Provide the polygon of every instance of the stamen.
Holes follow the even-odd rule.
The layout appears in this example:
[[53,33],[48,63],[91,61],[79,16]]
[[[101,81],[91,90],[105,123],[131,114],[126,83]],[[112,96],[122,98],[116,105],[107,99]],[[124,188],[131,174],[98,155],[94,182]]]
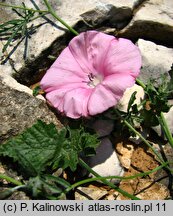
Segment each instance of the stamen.
[[88,77],[90,81],[93,81],[94,77],[95,76],[91,73],[87,75],[89,76]]
[[96,76],[92,74],[94,73],[89,73],[88,76],[89,80],[90,81],[86,82],[88,86],[93,87],[91,88],[95,88],[101,81],[102,79],[103,78],[99,77]]

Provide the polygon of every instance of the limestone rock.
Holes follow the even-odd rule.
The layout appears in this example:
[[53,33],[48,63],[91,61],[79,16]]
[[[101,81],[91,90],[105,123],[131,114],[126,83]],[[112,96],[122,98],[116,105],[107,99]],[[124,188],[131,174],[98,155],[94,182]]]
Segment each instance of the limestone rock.
[[121,0],[123,1],[113,0],[115,1],[110,0],[108,1],[103,0],[99,1],[88,1],[93,3],[93,10],[90,10],[82,14],[81,15],[87,25],[91,27],[98,26],[106,21],[108,26],[112,27],[116,27],[117,29],[121,29],[127,25],[129,21],[132,17],[133,10],[139,6],[144,0]]
[[[32,95],[32,90],[26,86],[19,83],[11,76],[9,76],[11,75],[5,72],[7,71],[1,71],[0,69],[0,78],[5,85],[17,90],[22,92],[26,92],[28,94]],[[36,97],[39,98],[43,100],[45,100],[45,98],[43,96],[39,95]]]
[[[170,193],[167,187],[167,186],[156,181],[157,172],[153,172],[144,177],[140,176],[139,176],[135,178],[124,180],[120,182],[120,188],[126,191],[131,194],[133,194],[139,198],[143,200],[160,200],[165,199],[169,197]],[[124,172],[124,177],[134,176],[137,174],[141,173],[145,173],[154,169],[159,166],[159,164],[150,148],[147,148],[145,144],[141,144],[141,145],[136,147],[132,153],[131,162],[129,169]],[[119,195],[117,199],[123,200],[128,198],[122,195]]]
[[45,101],[42,100],[34,97],[25,92],[22,92],[8,86],[0,79],[0,93],[1,91],[0,98],[0,142],[2,142],[20,133],[25,129],[32,126],[38,119],[40,119],[48,123],[53,122],[57,127],[61,127],[62,126],[60,122],[58,121],[56,116],[49,110],[45,102]]
[[134,102],[135,104],[139,105],[142,101],[143,100],[145,95],[144,91],[142,87],[136,84],[130,88],[127,88],[126,91],[125,91],[123,96],[120,100],[117,106],[117,108],[121,111],[127,112],[128,104],[132,94],[136,91],[137,92],[136,94],[136,98]]
[[[139,198],[143,200],[163,200],[169,197],[170,194],[168,188],[165,186],[157,182],[152,185],[151,186],[152,182],[146,179],[140,179],[140,183],[139,183],[137,188],[136,193],[140,193],[136,196]],[[150,188],[147,188],[148,187]]]
[[137,43],[138,46],[141,52],[142,58],[142,65],[141,72],[139,78],[146,83],[151,78],[155,78],[153,79],[159,80],[161,74],[167,74],[169,77],[168,72],[171,68],[171,66],[173,62],[173,50],[172,48],[168,48],[164,46],[158,45],[150,41],[142,40],[144,39],[139,39]]
[[75,200],[98,200],[105,196],[107,193],[107,191],[105,190],[103,190],[97,187],[78,187],[75,193]]
[[[29,32],[29,37],[13,41],[12,45],[8,48],[6,53],[1,58],[1,62],[6,64],[0,66],[1,71],[7,70],[6,67],[12,67],[10,74],[14,73],[19,82],[29,85],[39,81],[45,71],[53,61],[47,57],[50,55],[58,56],[62,49],[66,47],[72,35],[68,34],[64,26],[49,15],[44,16],[44,18],[40,18],[28,24]],[[53,7],[57,15],[63,19],[69,25],[75,27],[77,31],[84,31],[88,29],[95,29],[101,25],[109,27],[123,27],[128,23],[132,16],[133,10],[144,0],[129,0],[125,1],[111,0],[92,0],[86,1],[82,0],[71,0],[70,2],[66,0],[63,1],[51,0],[49,2]],[[0,17],[1,22],[9,20],[18,17],[15,13],[11,13],[11,9],[2,7]],[[27,8],[39,8],[43,10],[47,10],[43,2],[44,1],[33,1],[23,0]],[[5,0],[2,2],[9,4],[14,4],[13,0]],[[15,1],[15,5],[21,5],[21,0]],[[5,38],[2,37],[3,44],[0,45],[0,50],[5,42],[6,44]],[[9,57],[9,62],[7,62]]]
[[114,122],[113,120],[103,119],[92,119],[94,120],[89,120],[88,125],[88,127],[92,128],[97,134],[99,138],[107,136],[109,136],[113,130],[114,126]]
[[[120,187],[122,189],[130,193],[135,193],[135,195],[139,198],[143,200],[162,200],[167,199],[170,195],[169,191],[167,187],[157,182],[155,183],[152,182],[154,181],[147,179],[140,179],[137,185],[132,182],[133,181],[129,181],[127,182],[123,181]],[[126,200],[127,198],[120,195],[119,199],[124,200],[124,199]]]
[[134,145],[132,143],[128,142],[118,142],[115,147],[118,154],[118,157],[121,163],[124,168],[129,169],[130,165],[131,165],[131,161],[134,150]]
[[173,15],[172,11],[173,5],[173,1],[167,0],[149,0],[151,1],[146,1],[141,7],[134,15],[133,19],[128,26],[119,33],[120,38],[121,37],[126,37],[136,39],[140,38],[144,38],[150,40],[157,41],[163,44],[167,44],[171,46],[173,43]]
[[[120,163],[116,153],[112,145],[112,144],[108,138],[103,138],[100,145],[96,150],[96,155],[92,157],[88,158],[87,164],[96,172],[103,177],[106,176],[122,176],[124,172],[124,171]],[[110,181],[115,183],[116,182],[119,180],[115,179],[111,179]],[[88,176],[93,177],[95,177],[91,174]]]

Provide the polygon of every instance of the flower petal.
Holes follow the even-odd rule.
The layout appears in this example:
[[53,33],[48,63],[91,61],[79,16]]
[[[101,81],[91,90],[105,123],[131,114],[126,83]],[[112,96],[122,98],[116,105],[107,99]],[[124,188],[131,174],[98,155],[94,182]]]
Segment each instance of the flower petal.
[[[88,31],[83,33],[82,33],[72,39],[68,47],[64,49],[58,58],[47,72],[41,81],[41,88],[47,93],[46,97],[53,106],[61,112],[65,113],[69,117],[74,118],[78,118],[82,116],[94,115],[102,112],[115,105],[122,96],[126,88],[130,87],[134,84],[136,76],[138,76],[141,65],[141,57],[138,48],[130,41],[126,39],[118,39],[109,35],[95,31]],[[99,80],[99,82],[94,82],[95,80]],[[94,85],[90,85],[93,81]]]
[[69,48],[71,51],[75,59],[76,59],[83,70],[86,70],[86,73],[98,74],[103,73],[103,66],[104,60],[109,48],[110,44],[112,40],[115,40],[115,37],[96,31],[87,31],[73,38],[69,44]]
[[69,117],[74,118],[80,118],[82,116],[88,116],[88,110],[87,106],[88,100],[91,94],[92,90],[91,89],[87,89],[77,88],[79,89],[75,89],[66,93],[64,97],[64,102],[63,100],[64,105],[63,110],[65,114]]
[[114,74],[116,75],[111,75],[105,78],[102,83],[95,88],[90,97],[88,103],[88,107],[89,113],[90,115],[94,115],[102,112],[113,106],[115,106],[123,95],[126,88],[133,86],[135,82],[135,79],[129,74]]
[[111,107],[115,105],[117,101],[116,96],[110,90],[105,88],[103,85],[100,84],[96,86],[91,95],[88,101],[88,110],[90,115],[95,115],[99,113],[101,113]]
[[102,83],[102,84],[104,87],[112,92],[118,101],[122,97],[124,93],[124,92],[127,88],[132,87],[134,85],[135,81],[134,77],[129,73],[124,73],[120,74],[118,73],[116,74],[110,75],[105,78]]
[[73,84],[76,85],[76,83],[82,83],[84,79],[85,80],[87,76],[81,69],[71,53],[68,47],[66,48],[65,48],[57,59],[51,67],[46,73],[42,79],[40,83],[41,87],[45,92],[49,92],[60,88],[65,85],[69,84]]
[[140,52],[137,46],[134,45],[130,40],[122,38],[117,39],[119,40],[112,40],[111,43],[110,47],[105,60],[104,68],[106,75],[108,75],[118,73],[129,73],[136,78],[139,74],[139,73],[141,66],[141,57]]
[[63,89],[59,89],[51,91],[46,94],[46,98],[52,106],[61,112],[63,112],[63,100],[64,96],[67,92],[67,90]]

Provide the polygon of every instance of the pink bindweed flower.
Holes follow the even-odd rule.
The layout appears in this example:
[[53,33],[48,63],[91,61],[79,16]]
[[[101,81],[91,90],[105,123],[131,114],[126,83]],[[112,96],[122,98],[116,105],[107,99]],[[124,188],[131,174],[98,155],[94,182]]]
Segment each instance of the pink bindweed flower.
[[139,74],[141,63],[141,56],[138,48],[128,39],[119,38],[95,31],[89,31],[82,33],[72,39],[67,47],[62,52],[41,80],[41,87],[46,93],[46,98],[55,108],[69,117],[74,118],[78,118],[82,116],[86,117],[91,115],[95,115],[104,111],[111,107],[116,105],[119,100],[123,95],[126,88],[133,86],[136,78]]

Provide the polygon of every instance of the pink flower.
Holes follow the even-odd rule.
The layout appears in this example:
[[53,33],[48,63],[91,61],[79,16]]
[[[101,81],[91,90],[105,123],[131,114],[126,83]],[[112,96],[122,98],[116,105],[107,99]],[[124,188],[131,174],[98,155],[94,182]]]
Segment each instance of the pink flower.
[[41,87],[46,93],[46,98],[55,108],[69,117],[74,118],[78,118],[82,116],[86,116],[95,115],[102,112],[115,105],[123,95],[124,91],[135,83],[135,79],[139,74],[141,63],[141,56],[137,47],[129,40],[121,38],[118,39],[112,36],[96,31],[89,31],[82,33],[72,39],[67,48],[65,48],[57,59],[47,72],[41,81]]

